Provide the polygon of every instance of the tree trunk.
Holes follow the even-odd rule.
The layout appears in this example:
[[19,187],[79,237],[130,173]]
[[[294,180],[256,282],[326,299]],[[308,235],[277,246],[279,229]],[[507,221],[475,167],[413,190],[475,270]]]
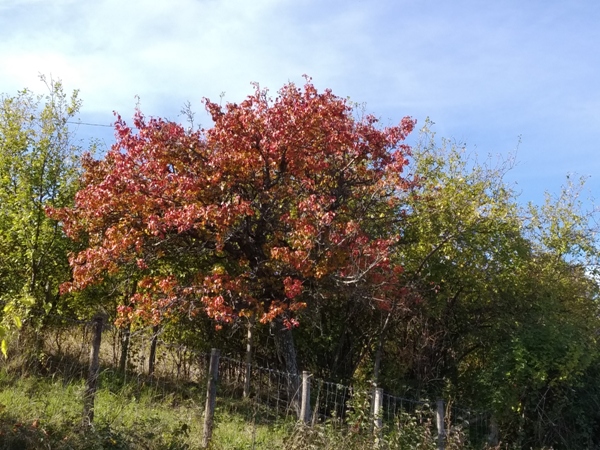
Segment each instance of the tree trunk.
[[93,320],[93,340],[90,355],[90,361],[89,370],[84,397],[83,424],[84,428],[92,425],[94,418],[94,410],[95,394],[97,389],[97,385],[99,373],[99,357],[101,342],[102,331],[105,318],[103,315],[97,314]]
[[383,336],[381,333],[378,338],[377,348],[375,354],[374,366],[373,371],[373,383],[376,387],[379,382],[379,378],[381,366],[382,353],[383,345]]
[[298,374],[297,357],[292,331],[283,325],[283,318],[278,318],[275,322],[276,330],[275,337],[277,341],[277,347],[285,363],[285,370],[288,374],[288,392],[289,404],[296,412],[299,418],[300,414],[300,386]]
[[125,374],[127,366],[127,361],[130,342],[131,324],[128,323],[125,327],[120,329],[121,346],[120,347],[119,371],[121,374]]
[[148,375],[153,376],[155,368],[156,355],[156,351],[158,335],[159,327],[158,325],[154,325],[152,329],[153,333],[151,341],[149,360],[148,369]]
[[[131,330],[131,324],[132,323],[128,322],[125,327],[120,329],[121,347],[120,357],[119,362],[119,370],[123,377],[126,373],[128,356],[130,346]],[[135,295],[137,288],[137,284],[134,280],[130,280],[131,285],[129,290],[128,299],[126,297],[125,302],[127,304],[131,304],[131,298]]]
[[283,325],[283,319],[279,318],[275,321],[276,332],[275,337],[277,341],[278,350],[284,361],[285,365],[285,372],[296,375],[298,374],[297,360],[297,356],[293,337],[292,330],[287,328]]
[[373,382],[376,386],[379,382],[380,373],[381,369],[381,363],[383,350],[383,346],[386,333],[388,325],[390,321],[391,313],[388,313],[379,334],[375,356],[373,374]]

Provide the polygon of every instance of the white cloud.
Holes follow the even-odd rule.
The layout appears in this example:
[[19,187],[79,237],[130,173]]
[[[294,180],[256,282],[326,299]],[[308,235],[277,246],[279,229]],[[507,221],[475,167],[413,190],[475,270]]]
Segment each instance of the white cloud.
[[[310,74],[319,88],[331,87],[336,94],[361,102],[385,120],[398,121],[404,114],[434,118],[443,133],[478,144],[480,149],[513,147],[518,135],[523,134],[522,157],[543,167],[549,152],[558,155],[555,166],[577,171],[577,160],[586,169],[600,130],[599,104],[600,57],[595,48],[600,38],[597,20],[600,15],[600,4],[591,0],[574,2],[510,0],[483,5],[473,0],[434,2],[430,0],[371,1],[263,0],[173,0],[142,1],[100,0],[85,3],[77,0],[0,0],[0,91],[11,92],[24,87],[38,88],[38,72],[62,78],[68,88],[81,88],[85,114],[111,122],[113,108],[128,118],[139,94],[144,112],[173,118],[187,99],[199,110],[203,95],[215,99],[225,90],[226,100],[238,101],[251,92],[250,81],[276,89],[289,80],[302,83],[301,74]],[[580,159],[569,159],[568,143],[581,154]]]

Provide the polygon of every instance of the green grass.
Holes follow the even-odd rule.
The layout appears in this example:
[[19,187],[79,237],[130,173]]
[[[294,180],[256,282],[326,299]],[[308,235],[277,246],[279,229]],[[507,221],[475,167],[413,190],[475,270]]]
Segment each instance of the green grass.
[[[33,371],[25,372],[0,368],[0,450],[61,449],[181,450],[201,448],[203,429],[204,394],[199,386],[193,383],[181,384],[132,377],[126,382],[111,370],[103,370],[99,381],[100,387],[96,395],[94,427],[83,427],[82,420],[84,380],[76,377],[65,378],[56,374],[33,375]],[[258,410],[251,400],[218,398],[211,450],[269,450],[273,449],[298,450],[316,449],[335,450],[364,450],[374,448],[374,439],[367,415],[355,410],[354,422],[347,426],[334,421],[309,428],[298,426],[293,417],[275,419],[270,411],[263,407]],[[379,447],[383,449],[436,449],[431,427],[424,427],[413,420],[404,422],[401,428],[387,430]],[[446,446],[449,450],[466,448],[457,441]]]
[[[176,380],[167,374],[177,373],[170,367],[151,378],[141,374],[140,367],[132,365],[124,376],[114,369],[114,339],[104,339],[104,353],[95,404],[93,427],[83,426],[82,419],[85,379],[88,369],[81,343],[86,340],[77,330],[69,329],[56,338],[51,335],[41,340],[44,344],[44,351],[33,352],[31,348],[38,348],[41,339],[33,339],[34,345],[24,339],[19,342],[19,347],[11,350],[7,359],[0,360],[0,450],[59,449],[81,450],[96,449],[148,450],[169,449],[201,449],[203,434],[203,415],[206,392],[201,372],[194,375],[195,382]],[[375,443],[370,415],[370,403],[366,390],[353,398],[344,423],[337,418],[309,427],[299,426],[292,412],[285,418],[264,399],[241,399],[241,392],[223,380],[218,389],[214,426],[210,448],[214,450],[244,449],[263,450],[317,450],[372,450]],[[432,411],[426,410],[418,418],[414,415],[397,416],[394,423],[387,423],[379,446],[380,450],[413,449],[436,449]],[[447,442],[447,450],[466,449],[462,441],[466,434],[458,428]]]
[[[80,380],[65,381],[60,379],[32,376],[20,376],[0,371],[0,449],[146,449],[195,449],[201,447],[203,428],[203,406],[198,399],[203,398],[197,392],[190,396],[180,392],[170,392],[138,382],[119,383],[119,377],[105,372],[100,381],[101,387],[96,396],[94,427],[84,428],[81,422],[84,382]],[[219,402],[214,427],[212,449],[262,449],[285,448],[285,439],[293,427],[290,423],[270,424],[259,423],[251,418],[247,419],[248,411],[241,407],[238,414],[225,403]]]
[[22,378],[13,377],[3,372],[0,381],[0,449],[74,448],[157,449],[168,448],[172,449],[197,448],[192,437],[200,415],[188,405],[173,408],[168,399],[158,402],[145,392],[138,398],[130,394],[131,389],[127,385],[120,391],[102,389],[97,392],[94,427],[90,429],[81,425],[83,382],[74,382],[66,384],[61,381],[30,376]]

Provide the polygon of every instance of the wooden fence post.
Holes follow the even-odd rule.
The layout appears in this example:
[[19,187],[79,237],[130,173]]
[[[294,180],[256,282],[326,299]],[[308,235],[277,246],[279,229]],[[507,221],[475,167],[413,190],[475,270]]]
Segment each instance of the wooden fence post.
[[302,388],[301,409],[300,418],[303,423],[307,425],[309,424],[311,419],[310,388],[310,373],[307,371],[303,371],[302,376]]
[[97,389],[97,385],[99,373],[99,357],[104,318],[103,314],[97,314],[93,319],[93,339],[90,354],[90,359],[88,375],[86,382],[86,389],[84,395],[84,403],[82,423],[84,427],[88,427],[93,423],[94,417],[94,410],[95,394]]
[[207,395],[205,408],[203,440],[202,444],[203,448],[208,448],[212,434],[214,414],[216,399],[216,395],[218,376],[218,371],[220,352],[218,349],[212,348],[211,353],[210,365],[207,386]]
[[445,440],[446,434],[445,430],[444,407],[444,403],[443,399],[438,399],[436,407],[436,424],[438,433],[437,442],[437,450],[445,450]]

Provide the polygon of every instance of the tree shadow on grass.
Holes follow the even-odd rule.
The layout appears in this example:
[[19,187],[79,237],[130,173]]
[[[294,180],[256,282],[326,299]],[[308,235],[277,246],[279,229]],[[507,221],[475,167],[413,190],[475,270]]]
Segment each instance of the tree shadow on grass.
[[185,442],[185,433],[177,436],[183,430],[172,430],[172,433],[157,435],[150,430],[142,428],[137,430],[113,429],[109,426],[91,427],[85,428],[80,425],[66,425],[62,427],[56,427],[38,420],[24,422],[9,414],[1,414],[0,419],[0,450],[39,450],[43,449],[62,450],[118,449],[123,450],[157,450],[161,449],[178,450],[185,450],[190,448]]

